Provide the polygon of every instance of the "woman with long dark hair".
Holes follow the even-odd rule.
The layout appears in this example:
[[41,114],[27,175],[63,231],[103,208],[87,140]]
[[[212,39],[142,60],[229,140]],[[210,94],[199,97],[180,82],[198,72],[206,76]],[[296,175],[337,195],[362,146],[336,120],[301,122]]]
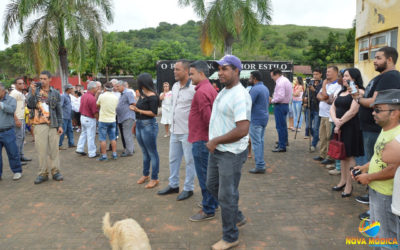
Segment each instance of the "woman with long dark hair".
[[346,158],[341,161],[341,178],[338,184],[331,189],[334,191],[340,191],[344,190],[341,194],[343,198],[351,196],[352,189],[350,168],[356,166],[355,158],[364,154],[362,134],[360,128],[360,124],[358,114],[359,105],[352,97],[347,88],[352,81],[360,89],[364,89],[363,82],[360,71],[355,68],[349,68],[344,71],[343,78],[343,85],[342,89],[338,94],[330,109],[330,114],[335,125],[334,134],[340,134],[340,140],[345,144]]
[[302,101],[304,90],[302,77],[298,76],[296,80],[295,86],[293,88],[293,107],[294,125],[296,130],[297,128],[297,131],[300,131],[302,124],[303,116],[301,112],[302,108]]
[[[147,73],[143,73],[138,76],[138,87],[140,94],[140,96],[135,106],[131,104],[130,109],[136,112],[136,137],[143,154],[143,175],[137,182],[138,184],[142,184],[150,180],[150,181],[144,188],[153,188],[158,185],[159,181],[158,179],[159,167],[159,157],[157,149],[157,145],[158,125],[155,118],[157,115],[159,103],[159,97],[157,96],[151,75]],[[150,162],[151,164],[152,168],[151,179],[150,177]]]

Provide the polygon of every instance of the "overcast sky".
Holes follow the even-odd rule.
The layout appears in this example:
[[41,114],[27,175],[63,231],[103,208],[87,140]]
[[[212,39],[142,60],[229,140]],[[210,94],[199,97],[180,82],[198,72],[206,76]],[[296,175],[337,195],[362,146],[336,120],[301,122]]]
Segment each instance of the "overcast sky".
[[[356,13],[356,0],[337,0],[333,1],[319,0],[271,0],[273,13],[272,16],[272,24],[291,24],[313,26],[323,26],[339,28],[350,28],[355,17]],[[179,7],[176,0],[147,0],[143,1],[121,0],[114,0],[114,4],[113,8],[114,14],[114,22],[106,27],[107,31],[125,31],[157,26],[159,22],[165,22],[179,24],[183,24],[190,20],[200,20],[192,11],[190,7],[183,8]],[[12,32],[10,43],[5,46],[2,28],[4,20],[4,14],[6,5],[11,0],[1,0],[0,7],[1,18],[0,33],[0,51],[13,44],[20,42],[21,37],[16,31]]]

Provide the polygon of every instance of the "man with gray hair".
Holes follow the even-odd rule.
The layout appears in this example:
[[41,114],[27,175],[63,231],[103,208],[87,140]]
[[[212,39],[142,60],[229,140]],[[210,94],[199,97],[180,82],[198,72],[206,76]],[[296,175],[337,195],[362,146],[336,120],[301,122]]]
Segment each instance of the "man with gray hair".
[[118,125],[121,132],[121,136],[122,142],[124,148],[124,152],[120,155],[123,157],[132,156],[134,152],[134,143],[132,133],[132,128],[135,122],[135,112],[128,107],[131,105],[135,105],[136,101],[132,92],[128,90],[128,83],[125,81],[119,81],[114,87],[121,93],[116,110],[117,118]]
[[16,137],[14,127],[15,126],[14,115],[17,105],[16,100],[8,95],[3,84],[0,82],[0,181],[2,174],[2,151],[3,145],[6,149],[7,155],[9,160],[9,164],[11,169],[14,174],[13,179],[16,180],[20,179],[22,176],[22,169],[20,159],[19,151],[16,142]]
[[98,89],[97,85],[95,81],[90,81],[87,87],[88,91],[81,97],[80,114],[81,112],[81,125],[82,129],[77,146],[76,153],[83,155],[87,155],[84,151],[84,147],[87,141],[88,149],[88,154],[89,158],[94,158],[100,156],[96,152],[95,138],[96,134],[96,121],[98,118],[98,111],[97,107],[95,94],[97,93]]

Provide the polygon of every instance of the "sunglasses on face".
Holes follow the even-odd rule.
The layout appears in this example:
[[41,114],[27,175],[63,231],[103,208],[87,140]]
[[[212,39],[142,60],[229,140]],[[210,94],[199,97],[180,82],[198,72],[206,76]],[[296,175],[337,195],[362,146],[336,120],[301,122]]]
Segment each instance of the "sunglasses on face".
[[372,109],[374,110],[374,112],[378,114],[379,113],[387,111],[391,112],[395,110],[394,109],[384,110],[382,110],[377,108]]

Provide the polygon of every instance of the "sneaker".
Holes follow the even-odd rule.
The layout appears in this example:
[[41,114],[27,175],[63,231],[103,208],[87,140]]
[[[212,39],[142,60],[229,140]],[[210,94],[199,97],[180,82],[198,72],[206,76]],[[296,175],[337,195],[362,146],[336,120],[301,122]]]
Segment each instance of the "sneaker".
[[237,222],[236,225],[239,229],[240,228],[246,224],[247,223],[247,219],[245,216],[241,221]]
[[230,249],[238,245],[239,245],[239,240],[237,240],[233,242],[228,242],[222,239],[221,240],[214,244],[211,248],[213,250],[221,250]]
[[310,152],[315,152],[316,150],[317,149],[313,146],[310,147]]
[[[197,205],[199,208],[203,208],[202,203],[203,202],[198,202]],[[219,206],[215,208],[215,211],[219,210],[221,208]]]
[[54,179],[52,180],[59,181],[63,181],[63,177],[60,172],[56,172],[58,173],[53,174],[52,178]]
[[81,131],[78,127],[76,130],[77,133],[80,133]]
[[112,160],[117,160],[118,159],[117,155],[112,155]]
[[47,176],[41,175],[37,176],[37,177],[34,182],[34,184],[40,184],[46,181],[48,181],[48,176],[46,175]]
[[198,213],[190,217],[189,220],[193,222],[198,222],[208,220],[215,218],[215,214],[206,214],[202,211],[204,210],[200,210]]
[[354,199],[358,202],[364,204],[369,204],[369,195],[367,194],[362,196],[358,196]]
[[102,157],[98,158],[98,161],[106,161],[109,159],[106,157],[101,156]]
[[365,212],[360,214],[359,217],[360,220],[366,219],[368,222],[370,219],[370,211],[369,210]]
[[321,161],[321,164],[326,165],[330,164],[334,164],[336,162],[333,160],[329,159],[325,159]]
[[331,175],[340,175],[341,173],[341,171],[338,171],[336,168],[327,172]]
[[326,168],[329,170],[332,170],[336,168],[333,164],[329,164],[327,166],[326,164]]
[[18,172],[19,173],[15,173],[13,176],[13,180],[18,180],[22,178],[22,173]]

